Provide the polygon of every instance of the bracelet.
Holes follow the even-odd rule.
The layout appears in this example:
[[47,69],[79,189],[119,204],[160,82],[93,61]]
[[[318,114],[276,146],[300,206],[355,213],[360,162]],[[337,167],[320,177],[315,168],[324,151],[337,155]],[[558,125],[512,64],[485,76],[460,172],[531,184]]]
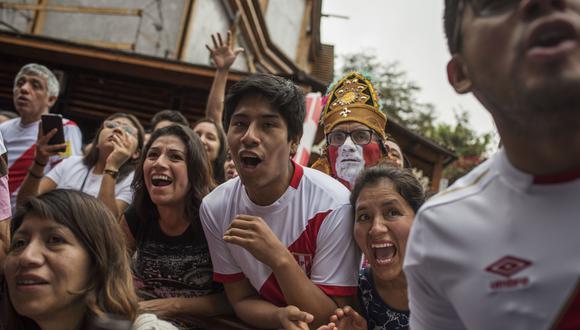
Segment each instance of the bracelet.
[[41,167],[45,167],[47,164],[48,163],[44,163],[44,164],[40,162],[35,158],[34,159],[34,163]]
[[43,175],[38,175],[33,172],[32,169],[29,169],[28,174],[29,172],[29,176],[31,176],[33,178],[38,179],[42,179],[43,177]]
[[105,168],[104,173],[109,175],[115,179],[117,179],[119,172],[114,170],[106,169]]

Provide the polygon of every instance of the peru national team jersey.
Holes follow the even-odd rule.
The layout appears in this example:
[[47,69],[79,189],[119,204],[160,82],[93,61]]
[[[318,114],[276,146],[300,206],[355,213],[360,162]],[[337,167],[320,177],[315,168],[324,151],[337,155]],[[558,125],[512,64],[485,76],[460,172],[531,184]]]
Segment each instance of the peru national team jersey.
[[410,328],[415,330],[430,329],[508,329],[512,330],[555,329],[580,329],[580,169],[558,176],[531,176],[514,168],[502,150],[452,186],[429,201],[420,209],[414,222],[408,242],[404,268],[408,283],[411,315]]
[[[37,140],[39,121],[23,126],[19,117],[15,118],[0,124],[0,131],[4,138],[5,145],[8,152],[9,182],[9,186],[11,194],[11,204],[15,206],[16,195],[29,170],[33,163],[35,155],[35,144]],[[63,118],[63,124],[65,140],[70,145],[71,155],[81,155],[82,139],[81,131],[75,122]],[[45,173],[63,159],[58,156],[50,158],[48,165],[45,168]]]
[[214,271],[214,280],[221,282],[234,282],[247,278],[262,298],[278,306],[286,306],[284,297],[270,268],[256,259],[243,248],[223,241],[223,235],[236,215],[243,214],[262,217],[273,232],[294,256],[297,262],[313,283],[329,296],[348,296],[356,294],[358,268],[360,257],[352,236],[353,222],[350,205],[348,200],[350,192],[339,182],[320,172],[294,164],[295,170],[290,185],[284,194],[273,204],[266,206],[258,206],[250,200],[239,178],[232,179],[221,185],[203,199],[200,216],[210,250]]

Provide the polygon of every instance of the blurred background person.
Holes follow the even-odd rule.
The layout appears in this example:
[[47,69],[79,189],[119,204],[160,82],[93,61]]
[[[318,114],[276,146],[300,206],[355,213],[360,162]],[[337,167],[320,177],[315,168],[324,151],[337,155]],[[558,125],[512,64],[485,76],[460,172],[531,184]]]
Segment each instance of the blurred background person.
[[98,198],[110,209],[114,216],[118,218],[132,201],[132,192],[130,187],[143,143],[144,137],[144,131],[136,116],[124,113],[115,113],[104,120],[92,141],[89,153],[85,156],[73,156],[66,159],[44,176],[44,168],[41,164],[46,164],[48,159],[55,154],[47,143],[52,135],[40,136],[36,144],[36,155],[35,161],[24,181],[18,194],[18,205],[24,203],[26,199],[58,188],[79,190]]
[[66,151],[50,157],[46,163],[35,163],[35,144],[38,138],[39,126],[42,114],[48,114],[58,99],[60,87],[59,82],[51,70],[42,65],[31,63],[22,67],[14,79],[13,96],[14,105],[19,116],[0,124],[0,131],[3,136],[5,145],[8,151],[9,187],[11,194],[11,206],[15,207],[17,193],[31,166],[41,166],[46,173],[65,158],[71,155],[81,155],[82,137],[80,129],[73,121],[63,118],[62,122],[66,145]]

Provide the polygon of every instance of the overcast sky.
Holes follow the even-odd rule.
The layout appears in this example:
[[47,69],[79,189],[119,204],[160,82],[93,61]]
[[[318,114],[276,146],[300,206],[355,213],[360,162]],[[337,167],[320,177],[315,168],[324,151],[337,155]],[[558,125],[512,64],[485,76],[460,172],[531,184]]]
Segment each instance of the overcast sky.
[[[472,95],[463,96],[456,94],[447,81],[445,69],[449,57],[444,36],[442,18],[444,0],[323,0],[323,14],[332,14],[348,16],[348,20],[336,18],[322,18],[321,34],[322,42],[335,45],[335,55],[356,52],[360,50],[374,51],[384,63],[396,61],[400,63],[400,68],[406,71],[409,79],[416,82],[422,90],[418,95],[420,101],[434,104],[440,121],[450,123],[454,123],[454,110],[460,106],[469,111],[471,126],[478,132],[496,132],[490,116]],[[334,66],[340,66],[337,61]]]

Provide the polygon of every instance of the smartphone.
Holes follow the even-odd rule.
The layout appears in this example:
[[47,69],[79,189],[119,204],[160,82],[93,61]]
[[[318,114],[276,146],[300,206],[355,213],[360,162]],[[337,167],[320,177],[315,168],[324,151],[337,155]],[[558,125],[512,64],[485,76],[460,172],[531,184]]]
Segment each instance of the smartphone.
[[[57,130],[56,134],[49,140],[48,144],[50,145],[61,144],[65,143],[63,126],[62,122],[63,120],[61,115],[55,114],[46,114],[41,116],[43,131],[43,135],[47,134],[52,130],[56,128]],[[64,148],[55,151],[61,152],[65,152],[67,147],[62,147]]]

